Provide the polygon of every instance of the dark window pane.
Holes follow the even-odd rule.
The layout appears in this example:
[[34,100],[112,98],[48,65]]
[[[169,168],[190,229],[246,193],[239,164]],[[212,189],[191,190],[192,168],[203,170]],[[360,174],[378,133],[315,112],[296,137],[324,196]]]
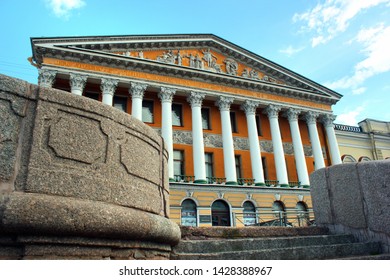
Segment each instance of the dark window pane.
[[203,129],[205,129],[209,130],[210,128],[210,112],[209,108],[203,108],[201,109],[202,119],[202,125]]
[[237,133],[238,132],[237,127],[236,116],[235,112],[230,112],[231,125],[232,131],[233,133]]
[[177,126],[181,126],[183,125],[182,120],[182,106],[179,104],[172,104],[172,125]]
[[143,100],[142,111],[142,121],[146,123],[153,123],[154,121],[154,106],[153,101],[147,100]]
[[113,101],[113,107],[124,112],[127,112],[127,98],[125,97],[114,96]]

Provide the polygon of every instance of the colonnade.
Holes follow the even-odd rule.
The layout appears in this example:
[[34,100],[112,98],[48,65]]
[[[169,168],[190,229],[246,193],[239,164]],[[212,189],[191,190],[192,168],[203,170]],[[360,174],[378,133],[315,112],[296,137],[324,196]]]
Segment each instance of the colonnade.
[[[298,121],[299,116],[306,120],[313,152],[316,170],[325,166],[323,154],[317,128],[317,123],[320,119],[324,125],[328,141],[332,164],[338,164],[342,163],[333,126],[334,115],[321,115],[314,111],[302,111],[295,109],[284,109],[279,105],[266,105],[262,112],[268,116],[270,124],[276,172],[280,186],[289,186],[285,157],[279,124],[279,114],[283,111],[289,122],[291,133],[298,178],[303,186],[310,186],[306,162]],[[192,119],[193,153],[195,183],[206,183],[206,172],[202,122],[201,107],[206,94],[201,92],[190,91],[187,100],[191,104]],[[214,105],[219,107],[221,119],[224,165],[226,184],[237,184],[237,176],[236,171],[232,130],[230,115],[230,108],[235,98],[220,95]],[[265,185],[255,113],[260,106],[260,102],[246,99],[241,105],[241,109],[245,112],[247,123],[252,172],[255,184],[259,186]],[[173,155],[172,128],[172,101],[176,92],[176,88],[162,87],[158,95],[162,104],[162,134],[169,154]],[[148,84],[139,82],[130,82],[129,93],[132,97],[132,116],[142,121],[142,100]],[[114,94],[119,80],[106,78],[101,78],[102,103],[112,106]],[[87,76],[71,73],[70,78],[71,93],[81,96],[87,80]],[[55,77],[55,72],[48,70],[40,71],[39,82],[41,86],[52,87]],[[168,161],[169,177],[174,178],[173,157],[170,156]]]

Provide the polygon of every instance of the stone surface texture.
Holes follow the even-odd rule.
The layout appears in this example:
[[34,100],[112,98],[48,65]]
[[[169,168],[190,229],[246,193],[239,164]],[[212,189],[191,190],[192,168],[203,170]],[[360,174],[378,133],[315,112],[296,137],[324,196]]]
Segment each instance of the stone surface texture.
[[[0,236],[13,236],[13,240],[22,240],[24,236],[81,237],[95,244],[93,240],[100,238],[115,239],[128,242],[147,243],[149,247],[143,252],[143,245],[126,247],[121,245],[121,258],[155,258],[152,252],[156,253],[156,258],[164,258],[169,255],[169,247],[180,240],[180,228],[169,220],[169,186],[167,172],[167,161],[168,155],[162,139],[154,130],[128,115],[114,108],[84,97],[74,95],[63,91],[36,86],[20,80],[0,75]],[[26,253],[14,254],[12,258],[42,258],[46,256],[66,258],[90,258],[110,257],[109,253],[96,253],[103,248],[108,252],[114,249],[106,242],[101,243],[93,254],[88,251],[84,241],[70,245],[59,244],[53,245],[49,242],[44,245],[34,246],[35,238],[26,243],[22,241],[5,243],[0,242],[0,256],[4,256],[1,250]],[[81,248],[78,254],[72,253],[72,246]],[[53,246],[54,251],[50,251],[48,246]],[[130,251],[123,254],[125,249]]]
[[381,241],[384,253],[390,253],[390,160],[353,163],[338,165],[318,170],[311,174],[310,178],[311,184],[311,192],[313,204],[313,208],[316,218],[317,225],[328,227],[332,233],[344,233],[353,234],[358,240],[367,241]]

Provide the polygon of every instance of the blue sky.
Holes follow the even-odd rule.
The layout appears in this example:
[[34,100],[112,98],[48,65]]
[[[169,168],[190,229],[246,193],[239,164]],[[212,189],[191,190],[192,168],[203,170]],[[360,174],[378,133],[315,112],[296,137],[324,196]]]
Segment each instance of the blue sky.
[[141,1],[125,0],[102,1],[98,0],[0,0],[1,41],[0,46],[0,73],[23,79],[37,84],[37,70],[26,61],[31,54],[30,37],[105,35],[212,33],[328,87],[345,96],[333,108],[337,123],[355,125],[366,117],[390,122],[390,0],[248,0],[235,1],[231,0],[203,0],[193,1],[171,0],[145,0]]

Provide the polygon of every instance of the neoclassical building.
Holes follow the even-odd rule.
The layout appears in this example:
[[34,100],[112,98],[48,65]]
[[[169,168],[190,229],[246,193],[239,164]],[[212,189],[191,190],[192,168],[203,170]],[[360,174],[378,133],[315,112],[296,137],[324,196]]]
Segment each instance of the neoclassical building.
[[358,123],[358,126],[352,126],[337,124],[335,124],[335,131],[337,140],[338,140],[341,157],[343,163],[353,163],[365,161],[390,159],[390,122],[370,119],[364,119]]
[[39,82],[41,86],[57,88],[85,98],[91,98],[129,114],[153,128],[163,137],[169,154],[170,202],[171,219],[182,225],[208,226],[215,225],[240,226],[267,221],[267,212],[309,211],[311,207],[309,174],[315,170],[326,166],[342,163],[333,123],[332,106],[341,98],[340,94],[256,54],[214,35],[208,34],[192,34],[188,35],[150,35],[31,38],[32,54],[31,62],[39,69]]

